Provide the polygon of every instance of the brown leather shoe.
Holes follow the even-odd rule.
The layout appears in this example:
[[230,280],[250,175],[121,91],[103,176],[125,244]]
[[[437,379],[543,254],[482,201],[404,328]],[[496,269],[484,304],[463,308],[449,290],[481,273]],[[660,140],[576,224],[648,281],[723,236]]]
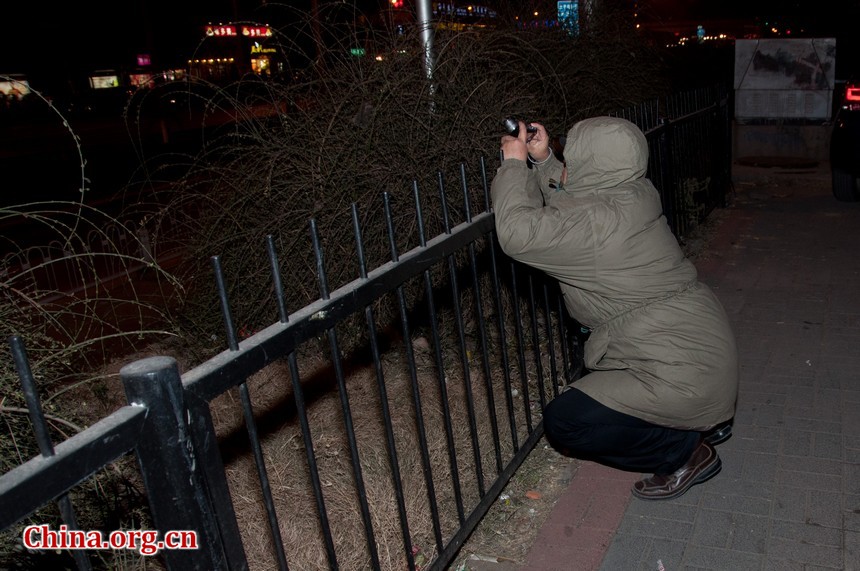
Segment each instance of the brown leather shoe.
[[713,446],[702,440],[691,456],[687,463],[673,473],[665,475],[656,474],[635,483],[632,490],[633,495],[639,498],[652,500],[677,498],[685,493],[692,486],[706,481],[717,474],[721,468],[721,461]]

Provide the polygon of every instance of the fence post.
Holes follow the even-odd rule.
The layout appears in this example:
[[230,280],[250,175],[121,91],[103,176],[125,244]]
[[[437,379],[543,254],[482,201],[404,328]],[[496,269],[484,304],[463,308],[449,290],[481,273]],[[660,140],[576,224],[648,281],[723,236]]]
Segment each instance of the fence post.
[[129,404],[145,406],[148,410],[146,424],[136,451],[155,525],[163,541],[165,531],[196,531],[197,549],[162,550],[161,554],[170,571],[196,570],[209,571],[227,567],[212,509],[209,504],[200,462],[197,462],[190,432],[179,371],[174,359],[167,357],[149,357],[125,366],[119,371]]
[[729,191],[732,187],[732,170],[733,158],[732,123],[729,111],[730,111],[728,95],[722,94],[720,99],[717,103],[719,107],[718,119],[723,135],[723,139],[722,143],[723,147],[721,170],[723,174],[723,188],[720,198],[720,207],[724,208],[728,206],[728,200],[727,196]]

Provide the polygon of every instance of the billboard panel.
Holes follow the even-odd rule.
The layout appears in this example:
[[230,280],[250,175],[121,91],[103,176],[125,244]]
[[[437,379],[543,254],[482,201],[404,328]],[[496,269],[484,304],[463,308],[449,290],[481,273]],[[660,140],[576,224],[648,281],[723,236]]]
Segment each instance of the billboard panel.
[[735,105],[735,117],[739,119],[773,119],[780,118],[826,120],[830,119],[835,78],[836,43],[834,38],[806,38],[802,39],[776,39],[736,40],[735,48],[734,88],[736,92]]

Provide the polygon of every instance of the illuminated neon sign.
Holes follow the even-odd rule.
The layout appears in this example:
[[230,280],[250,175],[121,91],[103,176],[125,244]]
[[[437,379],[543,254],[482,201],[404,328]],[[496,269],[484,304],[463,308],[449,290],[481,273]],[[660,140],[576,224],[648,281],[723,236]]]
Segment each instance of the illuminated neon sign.
[[260,44],[256,44],[251,47],[251,54],[260,54],[275,53],[278,51],[274,48],[269,48],[258,45]]
[[207,25],[205,29],[206,36],[219,37],[229,37],[238,35],[236,26],[232,25]]
[[272,37],[272,30],[267,26],[242,26],[242,35],[249,37]]

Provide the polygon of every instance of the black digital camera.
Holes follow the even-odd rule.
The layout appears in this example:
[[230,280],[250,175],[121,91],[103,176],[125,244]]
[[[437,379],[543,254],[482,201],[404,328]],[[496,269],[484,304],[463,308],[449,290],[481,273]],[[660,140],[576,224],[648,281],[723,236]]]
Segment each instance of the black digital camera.
[[[506,133],[514,137],[518,137],[519,133],[519,123],[517,119],[512,117],[507,117],[501,121]],[[537,128],[533,126],[529,123],[526,123],[526,129],[527,133],[532,133],[532,134],[537,132]]]

